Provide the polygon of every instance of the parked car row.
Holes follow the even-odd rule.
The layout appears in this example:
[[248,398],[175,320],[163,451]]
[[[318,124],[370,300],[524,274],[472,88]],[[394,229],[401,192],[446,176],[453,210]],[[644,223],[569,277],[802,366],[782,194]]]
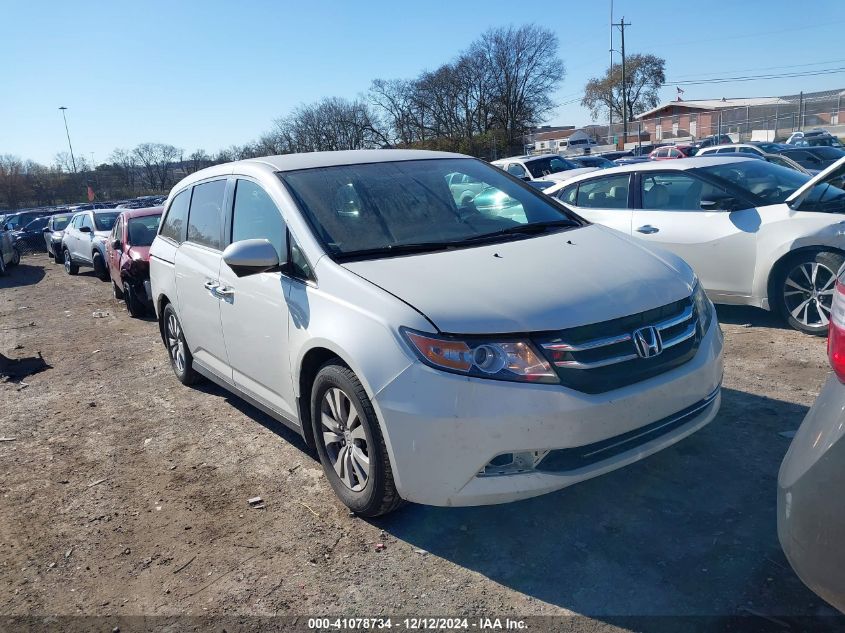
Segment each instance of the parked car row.
[[845,158],[815,177],[769,163],[736,155],[731,157],[720,155],[628,165],[574,177],[545,190],[584,217],[672,251],[691,264],[714,302],[749,305],[777,312],[795,329],[818,335],[826,334],[830,318],[832,294],[836,274],[845,259]]
[[134,317],[143,317],[152,310],[151,293],[149,282],[149,248],[156,234],[162,211],[161,207],[146,208],[86,210],[72,214],[58,214],[43,218],[43,229],[37,235],[46,248],[48,256],[63,266],[68,275],[77,275],[82,267],[90,267],[101,281],[111,281],[114,297],[125,301],[129,314]]

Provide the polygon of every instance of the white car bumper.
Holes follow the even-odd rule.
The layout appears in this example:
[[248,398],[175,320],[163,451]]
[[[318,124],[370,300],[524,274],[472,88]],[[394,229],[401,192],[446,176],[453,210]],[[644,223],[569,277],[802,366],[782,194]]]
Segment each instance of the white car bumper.
[[[677,442],[710,422],[719,410],[722,373],[722,336],[715,319],[693,359],[679,367],[641,382],[600,394],[586,394],[557,385],[538,385],[470,378],[435,370],[416,361],[376,394],[373,402],[383,426],[397,487],[403,499],[428,505],[457,506],[503,503],[547,493],[607,472],[643,458]],[[492,459],[505,453],[553,451],[535,467],[515,474],[480,474]],[[560,450],[587,447],[564,453]]]

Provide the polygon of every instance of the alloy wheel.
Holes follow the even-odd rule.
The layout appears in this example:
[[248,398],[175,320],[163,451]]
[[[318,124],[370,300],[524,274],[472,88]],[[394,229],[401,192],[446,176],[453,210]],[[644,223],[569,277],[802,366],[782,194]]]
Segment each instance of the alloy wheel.
[[361,417],[355,406],[345,392],[335,386],[326,391],[321,402],[320,419],[326,453],[339,479],[350,489],[357,492],[364,489],[370,477],[370,460],[366,436]]
[[783,294],[786,308],[795,320],[808,327],[827,326],[829,322],[836,275],[830,268],[817,262],[812,261],[799,264],[790,271],[785,280]]
[[184,342],[179,323],[174,314],[169,314],[167,321],[166,334],[168,351],[177,370],[180,374],[184,372],[186,364]]
[[66,252],[64,255],[64,265],[65,271],[69,274],[71,270],[71,262],[70,258],[69,253]]

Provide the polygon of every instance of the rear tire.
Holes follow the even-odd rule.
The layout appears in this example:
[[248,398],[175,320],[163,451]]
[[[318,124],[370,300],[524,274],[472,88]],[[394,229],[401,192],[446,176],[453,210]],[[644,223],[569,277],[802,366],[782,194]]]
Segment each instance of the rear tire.
[[823,336],[827,334],[836,275],[845,260],[845,255],[831,251],[818,250],[801,252],[790,258],[781,266],[773,285],[773,305],[793,329],[812,335]]
[[185,385],[195,384],[199,379],[199,375],[192,369],[192,356],[185,340],[180,321],[172,304],[168,303],[165,308],[162,316],[163,322],[164,341],[167,348],[172,368],[178,380]]
[[356,514],[367,517],[376,517],[393,511],[404,503],[397,492],[384,440],[372,405],[361,383],[352,370],[336,361],[330,361],[319,370],[313,384],[311,398],[311,420],[317,451],[326,476],[333,489],[342,502]]
[[64,268],[67,274],[72,275],[77,275],[79,271],[79,266],[74,263],[71,258],[69,250],[64,248],[63,253],[63,260]]
[[13,252],[12,259],[10,263],[11,266],[16,266],[20,264],[20,253],[17,247],[13,246]]

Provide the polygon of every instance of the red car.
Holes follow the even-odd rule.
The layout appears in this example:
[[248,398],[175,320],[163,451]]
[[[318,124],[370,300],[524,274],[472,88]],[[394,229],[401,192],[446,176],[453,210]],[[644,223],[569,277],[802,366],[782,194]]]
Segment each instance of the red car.
[[649,159],[654,160],[664,160],[690,157],[696,154],[697,148],[687,145],[674,145],[672,146],[666,146],[653,150],[649,155]]
[[148,313],[152,307],[151,291],[149,280],[149,248],[156,236],[163,209],[163,206],[128,210],[121,212],[116,221],[106,244],[106,263],[112,283],[115,298],[125,300],[130,316],[141,317]]

